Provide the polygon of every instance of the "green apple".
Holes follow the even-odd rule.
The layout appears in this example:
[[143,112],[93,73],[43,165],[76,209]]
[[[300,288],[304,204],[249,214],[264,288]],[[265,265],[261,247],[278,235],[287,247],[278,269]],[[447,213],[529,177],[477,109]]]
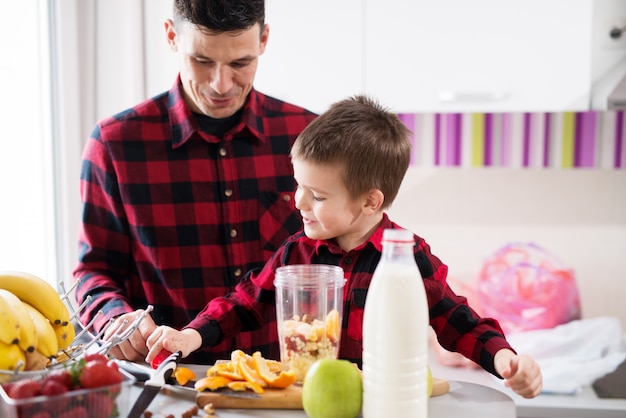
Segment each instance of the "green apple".
[[361,372],[354,364],[346,360],[336,359],[319,359],[309,369],[304,379],[302,396],[303,408],[309,418],[354,418],[358,416],[362,406],[363,390]]

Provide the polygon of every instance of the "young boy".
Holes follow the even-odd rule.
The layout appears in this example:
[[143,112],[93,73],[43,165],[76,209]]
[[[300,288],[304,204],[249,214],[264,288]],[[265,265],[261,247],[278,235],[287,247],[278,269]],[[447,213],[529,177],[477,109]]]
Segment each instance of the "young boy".
[[[146,359],[149,363],[161,349],[183,352],[185,356],[197,349],[217,344],[224,338],[240,332],[257,328],[268,321],[275,321],[275,304],[274,273],[277,267],[293,264],[330,264],[342,267],[347,279],[344,296],[344,317],[339,356],[362,365],[362,319],[367,290],[381,254],[381,239],[384,228],[401,228],[392,222],[384,212],[394,200],[409,164],[411,144],[408,130],[397,116],[366,97],[358,96],[337,103],[311,123],[297,138],[291,152],[295,180],[298,184],[295,196],[295,203],[303,218],[304,230],[289,238],[260,271],[251,271],[230,295],[213,300],[190,326],[180,331],[164,326],[157,328],[146,341],[150,349]],[[416,235],[415,258],[424,281],[429,304],[430,322],[442,346],[470,358],[492,374],[506,379],[506,384],[523,397],[531,398],[541,393],[542,379],[538,364],[529,356],[517,355],[507,342],[496,320],[479,317],[468,305],[465,298],[456,295],[446,284],[447,267],[431,253],[428,244]]]

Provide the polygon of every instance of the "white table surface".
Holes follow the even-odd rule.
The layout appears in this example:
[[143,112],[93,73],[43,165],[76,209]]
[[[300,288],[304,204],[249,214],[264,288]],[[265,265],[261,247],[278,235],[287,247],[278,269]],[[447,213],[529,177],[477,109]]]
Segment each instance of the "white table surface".
[[[509,396],[493,388],[475,383],[450,381],[450,393],[429,399],[429,418],[455,418],[459,417],[504,418],[516,418],[516,409],[515,404]],[[187,392],[179,390],[174,394],[161,391],[147,409],[152,412],[154,418],[161,418],[171,414],[177,418],[195,405],[195,393],[191,390]],[[234,409],[219,409],[216,414],[218,418],[245,418],[249,417],[268,418],[307,418],[303,410],[270,410]],[[141,392],[141,387],[138,383],[131,388],[129,409]],[[201,376],[208,366],[193,366],[185,365]],[[203,416],[202,412],[199,416]]]
[[430,367],[434,376],[452,381],[471,382],[495,389],[507,395],[515,402],[517,418],[626,418],[626,399],[603,399],[598,397],[592,387],[588,386],[582,388],[581,392],[575,395],[542,394],[533,399],[525,399],[504,386],[502,382],[483,370],[479,369],[473,369],[446,367],[438,364],[434,356],[431,356]]

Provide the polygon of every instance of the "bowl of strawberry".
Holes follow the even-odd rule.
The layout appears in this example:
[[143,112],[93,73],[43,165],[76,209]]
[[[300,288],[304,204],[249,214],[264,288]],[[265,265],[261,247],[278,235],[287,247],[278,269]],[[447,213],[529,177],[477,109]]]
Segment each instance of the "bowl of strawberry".
[[39,376],[19,379],[1,385],[0,392],[2,418],[104,418],[125,417],[128,411],[128,400],[130,388],[135,379],[124,371],[119,369],[116,362],[101,354],[85,354],[82,358],[63,368],[53,369]]

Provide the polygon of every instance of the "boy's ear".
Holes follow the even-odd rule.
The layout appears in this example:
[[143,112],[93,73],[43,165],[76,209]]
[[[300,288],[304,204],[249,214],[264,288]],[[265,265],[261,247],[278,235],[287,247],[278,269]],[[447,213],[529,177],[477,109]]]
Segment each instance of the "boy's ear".
[[363,208],[364,212],[368,214],[374,213],[380,211],[381,208],[384,202],[384,195],[381,190],[377,189],[371,189],[367,192]]

